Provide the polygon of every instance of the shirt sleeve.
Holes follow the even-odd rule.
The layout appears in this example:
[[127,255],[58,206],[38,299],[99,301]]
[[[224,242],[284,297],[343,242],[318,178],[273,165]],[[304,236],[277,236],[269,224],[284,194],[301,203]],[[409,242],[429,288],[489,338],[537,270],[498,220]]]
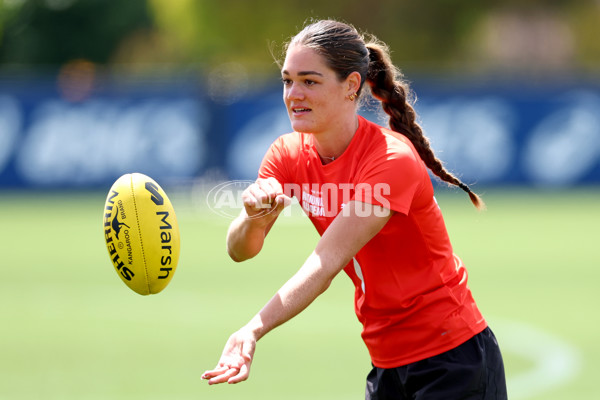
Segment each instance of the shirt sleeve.
[[281,152],[281,138],[279,138],[274,142],[273,142],[269,148],[264,156],[259,169],[258,173],[258,177],[261,178],[275,177],[278,181],[282,182],[282,167],[281,163],[282,159]]
[[271,177],[273,177],[281,184],[284,189],[285,194],[291,197],[295,194],[292,189],[293,177],[289,172],[290,170],[289,165],[291,161],[290,150],[285,141],[285,135],[280,137],[272,143],[262,160],[258,173],[258,177],[265,179]]
[[406,144],[399,142],[387,148],[384,153],[372,155],[359,175],[355,187],[353,200],[381,206],[407,215],[415,198],[421,189],[424,176],[428,179],[427,172],[419,156]]

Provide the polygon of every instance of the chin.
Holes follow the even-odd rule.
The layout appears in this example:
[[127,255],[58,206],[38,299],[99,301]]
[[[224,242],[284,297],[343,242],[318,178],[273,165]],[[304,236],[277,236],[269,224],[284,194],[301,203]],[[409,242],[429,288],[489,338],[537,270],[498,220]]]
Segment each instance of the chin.
[[291,126],[294,131],[298,132],[307,133],[313,133],[312,124],[309,124],[297,121],[291,121]]

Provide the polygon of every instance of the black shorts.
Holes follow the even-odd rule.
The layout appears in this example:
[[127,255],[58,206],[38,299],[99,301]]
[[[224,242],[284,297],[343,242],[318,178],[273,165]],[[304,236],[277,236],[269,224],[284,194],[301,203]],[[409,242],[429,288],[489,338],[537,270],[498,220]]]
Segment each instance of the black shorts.
[[507,400],[507,393],[504,368],[501,353],[494,334],[487,328],[466,342],[451,350],[436,356],[407,365],[395,368],[385,369],[374,367],[367,377],[365,400],[456,400],[460,399],[479,400]]

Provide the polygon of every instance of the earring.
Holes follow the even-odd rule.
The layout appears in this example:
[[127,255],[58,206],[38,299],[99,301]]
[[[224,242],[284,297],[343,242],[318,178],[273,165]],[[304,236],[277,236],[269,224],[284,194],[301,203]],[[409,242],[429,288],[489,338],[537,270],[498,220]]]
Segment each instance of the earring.
[[348,97],[350,101],[354,101],[356,99],[357,95],[356,93],[353,93],[348,96]]

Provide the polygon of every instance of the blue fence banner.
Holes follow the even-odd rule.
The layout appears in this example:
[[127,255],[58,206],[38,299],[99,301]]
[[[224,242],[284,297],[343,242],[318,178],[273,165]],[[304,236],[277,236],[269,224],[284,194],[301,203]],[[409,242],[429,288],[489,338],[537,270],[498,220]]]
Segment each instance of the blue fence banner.
[[[0,188],[83,188],[106,187],[123,173],[141,172],[160,180],[190,180],[214,173],[225,179],[254,179],[261,160],[270,143],[278,136],[291,130],[279,87],[267,87],[229,102],[219,102],[207,95],[199,83],[145,83],[141,85],[105,85],[101,91],[82,101],[68,101],[54,88],[52,79],[37,78],[13,83],[10,79],[0,79]],[[424,79],[415,87],[418,95],[416,104],[419,120],[439,158],[466,182],[481,185],[522,185],[564,187],[579,185],[600,184],[600,88],[589,85],[565,85],[551,90],[515,83],[502,86],[481,84],[476,88],[436,86]],[[361,110],[362,114],[385,125],[385,117],[375,104]]]

